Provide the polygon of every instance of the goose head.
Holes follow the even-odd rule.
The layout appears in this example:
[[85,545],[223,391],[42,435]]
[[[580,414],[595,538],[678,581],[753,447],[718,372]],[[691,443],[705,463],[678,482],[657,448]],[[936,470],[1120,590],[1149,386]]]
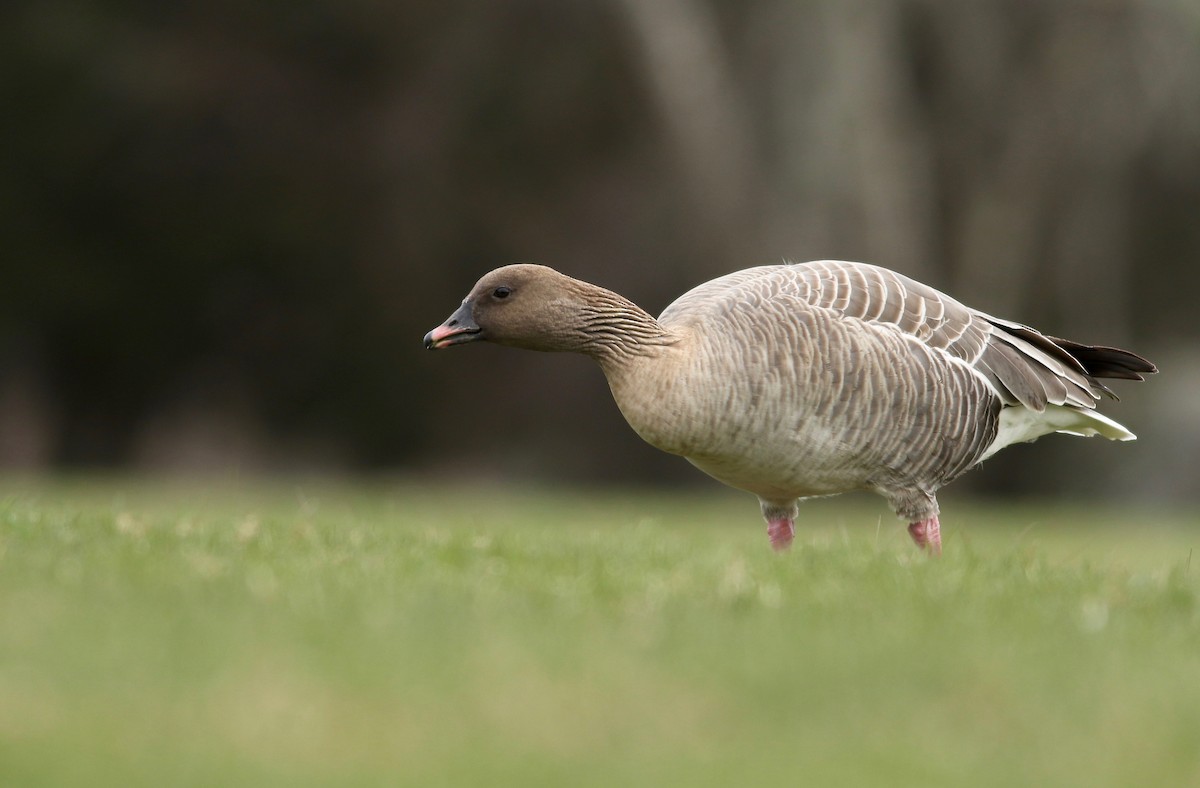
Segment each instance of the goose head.
[[544,266],[528,264],[516,264],[495,269],[482,277],[451,316],[425,336],[424,342],[427,349],[440,349],[479,340],[536,350],[571,350],[569,339],[582,322],[578,315],[586,300],[581,293],[581,283]]
[[481,340],[533,350],[587,352],[595,337],[591,329],[595,324],[597,315],[610,310],[636,309],[632,304],[602,288],[571,278],[545,266],[529,264],[516,264],[495,269],[482,277],[451,316],[425,336],[424,343],[427,349],[439,349]]

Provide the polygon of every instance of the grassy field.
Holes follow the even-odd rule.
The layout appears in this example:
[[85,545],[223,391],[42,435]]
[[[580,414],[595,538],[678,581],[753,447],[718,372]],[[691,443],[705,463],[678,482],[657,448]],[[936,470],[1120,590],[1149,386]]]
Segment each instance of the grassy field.
[[249,786],[983,785],[1200,785],[1200,554],[1200,516],[1181,513],[974,504],[949,497],[943,502],[946,554],[937,562],[918,555],[882,503],[867,497],[818,502],[803,508],[795,550],[772,554],[752,497],[719,490],[700,495],[530,492],[376,484],[189,487],[113,481],[0,484],[0,786]]

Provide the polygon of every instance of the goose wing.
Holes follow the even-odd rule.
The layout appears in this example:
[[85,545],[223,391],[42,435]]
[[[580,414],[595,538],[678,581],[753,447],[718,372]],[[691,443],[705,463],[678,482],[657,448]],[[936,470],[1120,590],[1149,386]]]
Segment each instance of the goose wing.
[[[815,308],[832,310],[843,317],[888,326],[962,364],[966,364],[985,379],[1006,406],[1021,405],[1040,414],[1048,404],[1093,409],[1098,398],[1112,393],[1097,377],[1142,377],[1139,373],[1153,371],[1153,365],[1126,351],[1081,345],[1049,337],[1025,325],[996,318],[966,306],[931,287],[890,270],[866,264],[837,261],[821,261],[788,266],[799,296]],[[1096,358],[1098,363],[1090,370],[1077,356]]]
[[887,327],[941,354],[948,362],[966,365],[994,391],[1005,407],[1021,406],[1040,414],[1050,405],[1092,410],[1102,396],[1116,397],[1100,378],[1144,379],[1143,375],[1158,371],[1152,363],[1132,352],[1110,347],[1085,345],[1045,335],[1026,325],[998,318],[968,307],[936,289],[888,269],[864,263],[826,260],[803,263],[749,268],[721,277],[684,294],[661,314],[660,321],[691,321],[710,309],[731,307],[729,299],[762,301],[794,299],[836,317]]

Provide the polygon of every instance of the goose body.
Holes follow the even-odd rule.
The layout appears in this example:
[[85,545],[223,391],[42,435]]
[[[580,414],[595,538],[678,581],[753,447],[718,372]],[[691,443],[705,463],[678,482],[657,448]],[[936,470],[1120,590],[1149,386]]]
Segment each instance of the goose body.
[[758,496],[774,547],[790,544],[797,500],[867,488],[884,496],[920,546],[941,551],[936,491],[1002,447],[1056,431],[1130,441],[1134,434],[1095,410],[1096,401],[1110,392],[1099,378],[1140,379],[1155,366],[1130,352],[1054,339],[1018,323],[992,318],[912,279],[880,267],[840,260],[748,268],[702,284],[677,299],[656,319],[615,293],[536,265],[505,266],[484,276],[450,318],[424,338],[428,348],[439,348],[479,339],[541,350],[578,351],[595,357],[602,367],[617,404],[629,424],[648,444],[683,457],[714,478]]

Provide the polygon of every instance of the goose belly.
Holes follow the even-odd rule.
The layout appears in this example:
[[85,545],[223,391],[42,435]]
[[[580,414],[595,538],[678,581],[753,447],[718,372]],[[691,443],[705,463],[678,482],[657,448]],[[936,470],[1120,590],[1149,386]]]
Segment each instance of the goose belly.
[[871,486],[871,469],[863,466],[860,453],[846,450],[846,445],[836,440],[831,433],[813,435],[809,430],[809,435],[796,435],[794,440],[762,440],[749,450],[740,451],[735,447],[724,447],[715,451],[685,455],[689,462],[710,476],[734,488],[745,490],[767,500],[783,500],[836,494]]

